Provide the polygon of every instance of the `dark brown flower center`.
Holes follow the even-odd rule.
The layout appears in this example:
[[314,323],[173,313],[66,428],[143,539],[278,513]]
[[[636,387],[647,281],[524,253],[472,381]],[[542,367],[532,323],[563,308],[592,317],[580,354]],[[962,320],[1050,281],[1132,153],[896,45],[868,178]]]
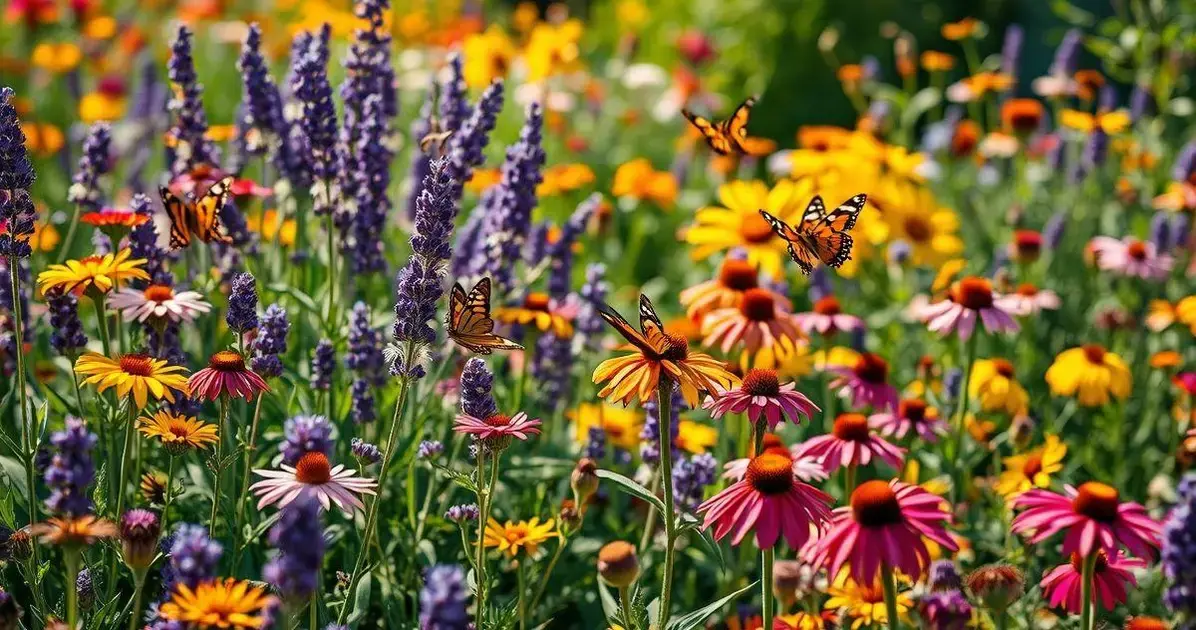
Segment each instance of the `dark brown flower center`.
[[1091,363],[1095,365],[1103,365],[1106,353],[1105,349],[1101,346],[1096,344],[1085,344],[1082,348],[1086,358]]
[[826,296],[816,301],[813,306],[813,311],[819,314],[829,316],[841,314],[841,306],[838,300],[833,296]]
[[834,422],[832,432],[835,437],[845,441],[862,442],[867,441],[870,437],[868,422],[866,417],[862,414],[850,413],[846,413],[838,416]]
[[127,374],[136,376],[147,377],[153,375],[153,367],[152,360],[148,355],[142,354],[127,354],[120,357],[119,364],[121,371]]
[[768,369],[751,368],[743,380],[741,390],[745,393],[755,396],[763,396],[774,397],[779,394],[780,386],[776,371]]
[[170,300],[174,297],[174,293],[171,287],[163,285],[151,285],[144,290],[144,296],[146,300],[156,302],[164,302]]
[[927,220],[921,216],[913,215],[905,219],[902,224],[905,234],[915,243],[924,243],[932,237],[933,233],[933,229]]
[[1077,495],[1073,500],[1073,508],[1075,512],[1103,523],[1112,523],[1118,519],[1119,493],[1117,489],[1104,483],[1090,481],[1079,486]]
[[792,462],[789,458],[775,454],[765,453],[752,459],[748,466],[746,477],[747,481],[758,491],[767,495],[782,494],[792,489],[794,481]]
[[217,352],[210,357],[209,364],[209,368],[222,372],[241,372],[245,370],[245,365],[243,357],[237,352],[229,350],[223,350]]
[[[1104,573],[1108,568],[1108,558],[1105,551],[1098,549],[1096,552],[1097,556],[1094,566],[1094,572],[1098,574]],[[1082,573],[1083,567],[1084,557],[1077,552],[1073,552],[1070,557],[1070,564],[1077,573]]]
[[960,280],[955,289],[954,301],[968,309],[977,310],[992,308],[994,301],[994,297],[991,282],[983,278],[970,276]]
[[1028,478],[1032,480],[1034,476],[1041,472],[1043,468],[1042,454],[1036,452],[1035,454],[1029,455],[1023,466],[1023,474]]
[[664,344],[664,348],[660,355],[661,360],[678,361],[685,360],[688,356],[688,344],[687,340],[679,336],[667,333],[662,333]]
[[1128,256],[1137,261],[1144,261],[1147,257],[1147,248],[1145,243],[1136,240],[1128,243],[1126,250]]
[[1002,358],[993,359],[993,365],[996,373],[1006,378],[1013,378],[1015,373],[1013,364],[1009,361]]
[[878,355],[871,353],[862,353],[859,358],[854,369],[855,374],[862,380],[874,384],[878,384],[885,383],[887,379],[888,365],[886,361]]
[[928,407],[925,401],[918,399],[903,399],[899,404],[898,413],[899,417],[905,418],[915,423],[919,423],[925,420]]
[[730,289],[741,292],[758,287],[758,275],[755,267],[746,261],[733,259],[727,259],[722,264],[719,276],[719,280],[722,285]]
[[761,322],[772,321],[776,315],[776,306],[772,293],[764,289],[754,288],[744,292],[740,309],[743,315],[749,320]]
[[854,520],[862,526],[867,527],[878,527],[889,525],[900,524],[903,520],[902,510],[895,493],[886,481],[879,480],[870,480],[859,485],[851,494],[850,501]]
[[757,244],[766,242],[773,238],[774,234],[772,227],[758,212],[752,212],[743,216],[740,226],[740,235],[748,244]]
[[1042,235],[1038,232],[1031,230],[1017,230],[1014,235],[1014,245],[1017,252],[1021,257],[1032,256],[1039,254],[1043,243]]
[[530,310],[547,312],[549,309],[550,299],[548,295],[543,293],[530,293],[525,297],[524,304],[524,308]]
[[295,465],[296,471],[295,475],[297,480],[305,484],[316,485],[327,483],[331,478],[331,468],[327,457],[323,452],[313,451],[304,454]]

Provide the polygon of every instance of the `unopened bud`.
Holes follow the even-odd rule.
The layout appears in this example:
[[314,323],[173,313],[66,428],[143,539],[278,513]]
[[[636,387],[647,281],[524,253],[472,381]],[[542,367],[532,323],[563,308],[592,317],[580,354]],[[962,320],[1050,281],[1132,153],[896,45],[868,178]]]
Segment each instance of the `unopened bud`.
[[624,541],[614,541],[605,545],[599,550],[598,559],[598,572],[603,581],[612,587],[625,588],[635,582],[639,575],[640,567],[635,548],[632,544]]
[[575,505],[584,510],[586,503],[599,488],[599,480],[596,463],[591,458],[582,458],[576,465],[572,472],[570,481],[574,496]]
[[972,572],[966,579],[967,588],[982,605],[994,611],[1003,611],[1023,596],[1025,585],[1025,579],[1023,573],[1014,566],[1003,564],[992,564],[980,568]]

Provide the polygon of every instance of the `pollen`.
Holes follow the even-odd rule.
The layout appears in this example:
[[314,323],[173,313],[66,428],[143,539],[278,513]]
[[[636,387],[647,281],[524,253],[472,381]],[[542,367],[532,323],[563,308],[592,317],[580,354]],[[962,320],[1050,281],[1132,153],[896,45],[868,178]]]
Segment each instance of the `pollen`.
[[229,350],[223,350],[217,352],[209,359],[209,368],[222,372],[239,372],[245,370],[245,365],[243,357],[237,352]]
[[793,488],[794,476],[792,469],[792,459],[779,455],[766,453],[756,457],[749,463],[746,475],[746,479],[755,489],[763,494],[770,495],[783,494]]

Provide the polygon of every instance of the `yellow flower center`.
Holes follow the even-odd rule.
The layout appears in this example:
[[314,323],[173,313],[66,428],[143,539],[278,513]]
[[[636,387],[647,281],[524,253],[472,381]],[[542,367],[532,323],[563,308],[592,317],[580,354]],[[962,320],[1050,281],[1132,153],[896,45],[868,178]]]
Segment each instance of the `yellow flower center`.
[[119,360],[119,364],[121,371],[127,374],[135,376],[148,377],[153,374],[153,367],[152,360],[148,355],[142,354],[125,354]]
[[851,494],[850,500],[854,521],[865,527],[877,527],[901,523],[903,519],[901,508],[895,493],[888,482],[880,480],[870,480],[859,485]]

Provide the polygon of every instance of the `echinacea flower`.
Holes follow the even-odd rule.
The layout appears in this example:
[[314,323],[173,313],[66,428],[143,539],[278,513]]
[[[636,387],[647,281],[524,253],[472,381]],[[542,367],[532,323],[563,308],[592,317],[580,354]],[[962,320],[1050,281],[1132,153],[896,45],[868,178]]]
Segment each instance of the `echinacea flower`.
[[757,288],[745,291],[739,306],[714,310],[703,317],[702,330],[704,337],[702,345],[708,347],[718,347],[725,354],[738,347],[752,354],[762,350],[772,356],[788,354],[792,351],[801,335],[796,324],[795,316],[787,311],[783,302],[778,302],[771,291]]
[[[801,447],[799,443],[787,448],[780,437],[773,433],[765,433],[763,440],[763,448],[760,454],[774,454],[791,459],[793,472],[799,480],[804,482],[823,481],[827,479],[828,473],[817,458],[809,456],[798,456]],[[752,458],[746,457],[729,461],[723,466],[722,478],[734,481],[740,481],[746,474]]]
[[99,540],[118,536],[118,527],[112,522],[94,515],[84,515],[75,517],[51,518],[44,522],[36,524],[30,529],[30,534],[39,537],[42,542],[55,545],[66,546],[90,546]]
[[1014,367],[1011,362],[1003,358],[993,358],[991,359],[977,359],[973,364],[970,380],[967,385],[970,397],[980,402],[982,412],[1002,411],[1012,416],[1024,413],[1028,407],[1029,396],[1023,386],[1019,384],[1015,378]]
[[938,438],[946,432],[946,421],[940,417],[937,409],[928,405],[926,401],[918,398],[902,399],[895,411],[876,414],[869,417],[869,426],[875,429],[882,435],[902,439],[912,431],[927,443],[937,442]]
[[1089,247],[1096,258],[1096,264],[1100,269],[1113,272],[1121,276],[1136,277],[1147,280],[1162,280],[1168,278],[1175,261],[1170,255],[1159,252],[1155,244],[1130,237],[1120,240],[1105,236],[1092,238]]
[[364,510],[364,505],[357,496],[361,494],[375,495],[376,480],[357,476],[354,470],[339,464],[333,467],[324,453],[316,451],[307,453],[293,466],[281,463],[280,470],[254,469],[253,472],[264,479],[253,484],[251,488],[260,499],[256,507],[260,510],[266,506],[277,504],[281,509],[300,496],[312,496],[318,499],[323,508],[328,509],[333,502],[347,515],[351,516],[354,510]]
[[521,552],[528,556],[535,556],[542,542],[559,536],[554,527],[554,518],[541,523],[537,517],[526,521],[500,523],[491,517],[486,526],[483,541],[485,547],[494,548],[512,558],[517,557]]
[[1018,286],[1014,292],[1004,296],[1003,302],[1012,313],[1021,316],[1035,315],[1044,310],[1058,310],[1061,305],[1061,300],[1057,293],[1051,290],[1041,289],[1031,283],[1023,283]]
[[926,539],[952,551],[959,548],[945,527],[952,519],[944,499],[917,486],[897,481],[870,480],[861,484],[852,492],[849,505],[836,509],[825,534],[806,550],[805,555],[812,564],[827,567],[829,575],[838,575],[841,568],[849,566],[851,578],[860,584],[872,584],[881,576],[882,566],[912,577],[921,576],[931,561]]
[[809,456],[817,458],[829,473],[843,467],[868,465],[874,458],[878,458],[896,469],[900,469],[905,455],[905,450],[888,442],[873,432],[866,417],[856,413],[846,413],[840,415],[835,419],[831,433],[814,437],[806,441],[798,452],[799,456]]
[[128,208],[112,208],[108,207],[96,212],[88,212],[80,215],[80,221],[87,224],[103,229],[116,227],[129,229],[145,223],[151,219],[148,215],[138,213]]
[[77,374],[86,376],[82,384],[96,384],[99,394],[115,386],[118,397],[123,398],[131,393],[137,408],[144,409],[151,394],[155,400],[162,399],[174,403],[176,390],[186,396],[189,390],[183,367],[168,364],[165,360],[155,358],[145,354],[126,354],[113,359],[94,352],[88,352],[79,357],[75,363],[74,370]]
[[801,330],[808,335],[815,332],[827,336],[831,336],[838,332],[851,332],[863,328],[864,324],[862,319],[856,316],[843,313],[838,299],[829,295],[821,298],[814,303],[812,311],[796,314],[795,319],[796,323]]
[[[1123,552],[1118,551],[1112,556],[1098,550],[1092,576],[1093,602],[1098,602],[1106,610],[1111,611],[1118,605],[1126,601],[1127,585],[1137,586],[1137,582],[1131,570],[1146,567],[1146,560],[1125,557]],[[1040,584],[1044,595],[1051,607],[1061,607],[1073,614],[1081,613],[1083,598],[1083,585],[1082,566],[1085,558],[1076,553],[1072,553],[1069,561],[1045,574]]]
[[208,366],[192,374],[188,383],[193,395],[200,400],[215,400],[224,395],[234,398],[243,398],[248,401],[253,399],[256,395],[269,390],[268,383],[247,366],[241,353],[229,350],[221,350],[212,355]]
[[122,281],[135,279],[148,280],[150,275],[142,268],[146,263],[145,259],[131,259],[131,251],[127,247],[115,253],[89,256],[78,260],[69,260],[64,264],[51,264],[38,277],[39,290],[44,293],[53,289],[59,289],[63,292],[78,295],[86,293],[105,294]]
[[767,452],[755,457],[748,465],[745,477],[703,503],[696,510],[705,516],[702,529],[714,528],[714,539],[719,540],[733,533],[732,544],[737,545],[754,529],[756,543],[761,548],[772,548],[783,534],[791,548],[800,549],[809,541],[812,528],[821,531],[823,525],[830,516],[829,506],[833,498],[821,491],[798,480],[793,471],[791,458]]
[[519,412],[513,416],[497,413],[482,419],[463,413],[457,415],[453,425],[453,430],[458,433],[473,435],[477,439],[495,448],[505,448],[514,437],[525,442],[531,435],[540,434],[540,419],[529,419],[525,412]]
[[[715,310],[739,307],[746,291],[753,289],[771,290],[760,287],[757,268],[744,260],[728,257],[721,263],[718,274],[714,279],[695,285],[684,290],[679,295],[679,300],[682,306],[686,308],[686,316],[694,321],[699,322],[709,313]],[[789,301],[779,294],[772,292],[775,300],[787,310],[791,307]]]
[[796,389],[796,385],[792,382],[781,384],[775,370],[752,368],[746,375],[740,385],[724,392],[716,392],[704,402],[703,408],[708,409],[714,418],[720,418],[729,413],[740,414],[746,413],[751,422],[767,421],[770,430],[775,430],[777,425],[786,420],[798,424],[804,416],[807,420],[820,410],[810,399]]
[[837,376],[830,382],[830,388],[838,391],[840,396],[849,399],[851,404],[856,407],[870,406],[878,410],[888,410],[895,409],[900,401],[897,389],[888,382],[889,367],[887,361],[878,355],[866,352],[860,354],[852,366],[830,366],[826,371]]
[[1098,550],[1114,555],[1123,544],[1135,556],[1153,558],[1154,550],[1161,545],[1161,525],[1150,517],[1142,505],[1132,502],[1122,502],[1117,489],[1101,482],[1089,481],[1076,488],[1066,485],[1064,496],[1041,489],[1031,489],[1015,499],[1014,508],[1027,508],[1012,521],[1013,533],[1030,534],[1029,543],[1036,544],[1060,532],[1065,532],[1062,550],[1064,554],[1077,553],[1086,558]]
[[169,601],[163,603],[158,610],[161,618],[184,623],[191,627],[216,628],[236,630],[259,630],[266,622],[266,610],[273,602],[274,598],[267,594],[265,586],[254,586],[248,581],[226,578],[201,583],[193,589],[185,584],[179,584],[171,595]]
[[120,312],[126,322],[137,321],[144,322],[152,318],[156,320],[167,320],[175,323],[193,321],[198,315],[211,311],[211,305],[203,299],[202,294],[194,291],[183,291],[176,293],[172,287],[154,284],[142,289],[127,288],[121,289],[108,298],[110,306]]
[[1121,357],[1096,344],[1087,344],[1080,347],[1068,349],[1058,355],[1045,374],[1045,379],[1053,394],[1063,396],[1076,396],[1079,403],[1087,407],[1100,406],[1110,402],[1110,395],[1119,399],[1124,399],[1129,396],[1133,385],[1129,369]]
[[151,416],[141,418],[138,430],[147,437],[157,439],[169,453],[177,455],[189,449],[200,449],[215,443],[219,440],[216,426],[191,417],[169,411],[160,410]]
[[1052,474],[1060,472],[1063,468],[1063,460],[1067,452],[1067,445],[1054,435],[1046,435],[1044,446],[1003,459],[1003,469],[994,489],[1010,503],[1023,493],[1034,488],[1049,488]]
[[495,308],[493,312],[493,320],[507,324],[532,325],[542,332],[551,332],[559,338],[569,338],[573,331],[572,320],[576,318],[580,305],[575,301],[550,299],[545,293],[528,293],[521,305]]
[[[879,580],[863,583],[859,583],[851,578],[848,571],[842,571],[827,588],[828,598],[824,605],[824,610],[841,612],[851,621],[850,628],[854,630],[884,626],[889,620],[887,608],[884,599],[883,587]],[[914,603],[907,591],[896,595],[896,605],[899,618],[902,622],[908,622],[908,613]]]
[[971,276],[960,279],[953,288],[949,298],[928,306],[922,313],[930,331],[945,334],[957,332],[961,339],[969,339],[975,328],[977,320],[982,322],[987,331],[994,333],[1018,331],[1018,325],[1011,315],[1015,313],[1006,297],[994,292],[991,282],[984,278]]

